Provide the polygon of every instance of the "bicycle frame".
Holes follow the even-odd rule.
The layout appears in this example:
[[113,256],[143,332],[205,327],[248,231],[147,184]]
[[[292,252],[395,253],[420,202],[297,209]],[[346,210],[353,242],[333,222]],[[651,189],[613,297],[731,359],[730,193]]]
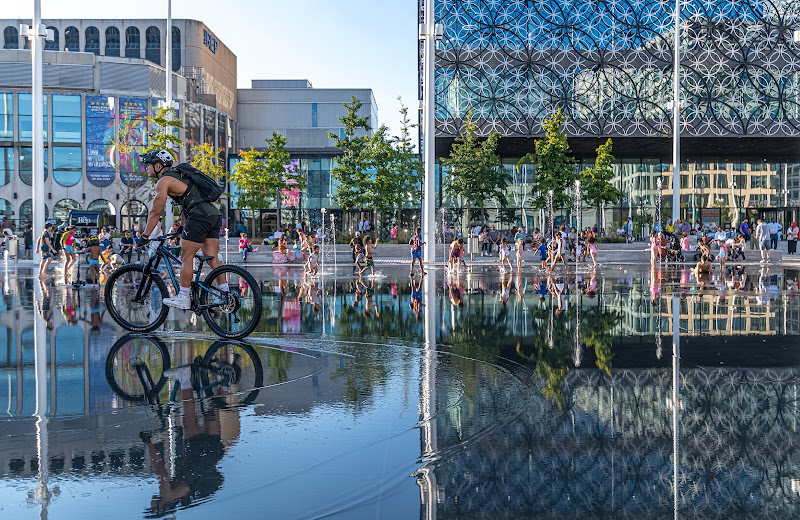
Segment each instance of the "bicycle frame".
[[[174,291],[177,295],[180,285],[173,264],[182,265],[181,260],[174,255],[166,246],[162,241],[156,249],[155,254],[151,254],[147,264],[144,270],[144,274],[147,275],[137,289],[135,297],[135,301],[140,301],[143,295],[149,292],[151,283],[150,276],[154,271],[157,271],[162,258],[163,258],[165,267]],[[198,288],[203,290],[215,297],[224,301],[222,293],[207,287],[200,281],[200,277],[202,270],[203,262],[201,259],[199,269],[193,269],[194,278],[191,283],[192,290]],[[198,313],[205,309],[209,309],[221,306],[224,303],[215,303],[204,305],[199,305],[193,291],[192,303],[194,311]]]

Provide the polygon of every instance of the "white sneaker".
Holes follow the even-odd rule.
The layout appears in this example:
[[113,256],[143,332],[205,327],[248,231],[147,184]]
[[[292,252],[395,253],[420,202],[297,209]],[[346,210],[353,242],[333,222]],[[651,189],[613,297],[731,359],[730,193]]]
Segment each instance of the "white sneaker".
[[173,297],[168,298],[164,298],[162,301],[165,305],[176,308],[187,310],[191,310],[191,300],[189,296],[182,296],[179,292],[179,294]]

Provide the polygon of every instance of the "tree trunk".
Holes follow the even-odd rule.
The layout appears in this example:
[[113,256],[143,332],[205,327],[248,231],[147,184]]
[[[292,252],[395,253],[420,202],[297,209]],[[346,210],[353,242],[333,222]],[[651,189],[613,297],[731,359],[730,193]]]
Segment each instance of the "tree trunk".
[[276,216],[277,228],[280,229],[282,228],[281,215],[281,210],[282,202],[281,191],[279,188],[276,200],[276,204],[277,212]]

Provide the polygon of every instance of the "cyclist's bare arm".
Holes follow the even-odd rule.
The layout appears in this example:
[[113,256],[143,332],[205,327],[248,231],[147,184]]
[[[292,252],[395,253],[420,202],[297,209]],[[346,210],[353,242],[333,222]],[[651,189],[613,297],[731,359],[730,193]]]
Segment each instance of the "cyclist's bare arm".
[[183,194],[186,188],[186,184],[172,177],[163,177],[157,182],[155,195],[151,205],[151,209],[148,214],[148,218],[143,235],[145,237],[149,237],[150,233],[154,230],[160,219],[166,203],[168,195],[178,196]]

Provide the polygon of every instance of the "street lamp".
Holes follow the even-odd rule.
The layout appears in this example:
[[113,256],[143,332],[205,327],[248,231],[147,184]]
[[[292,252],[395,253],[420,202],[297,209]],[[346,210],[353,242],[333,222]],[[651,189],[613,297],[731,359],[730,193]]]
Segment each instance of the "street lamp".
[[436,226],[435,203],[435,42],[442,39],[445,26],[435,23],[435,0],[426,0],[424,8],[424,23],[419,24],[419,40],[423,42],[423,82],[422,119],[424,170],[423,227],[424,256],[426,262],[431,263],[435,262],[435,236]]

